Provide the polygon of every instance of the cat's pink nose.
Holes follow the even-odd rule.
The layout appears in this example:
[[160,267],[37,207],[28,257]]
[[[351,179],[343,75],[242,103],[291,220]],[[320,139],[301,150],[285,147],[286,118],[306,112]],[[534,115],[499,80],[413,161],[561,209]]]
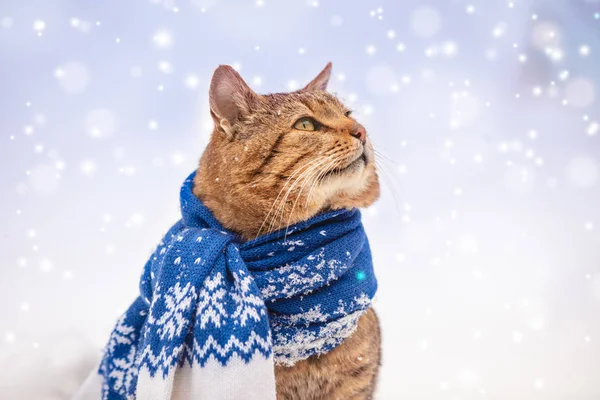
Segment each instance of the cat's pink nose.
[[362,144],[365,144],[366,140],[366,130],[362,125],[358,125],[351,134],[354,138],[355,137],[360,140]]

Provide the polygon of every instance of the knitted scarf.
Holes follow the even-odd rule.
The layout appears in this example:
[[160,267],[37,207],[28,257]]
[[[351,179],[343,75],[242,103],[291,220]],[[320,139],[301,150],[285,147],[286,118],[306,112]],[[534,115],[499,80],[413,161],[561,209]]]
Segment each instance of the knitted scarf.
[[98,373],[89,379],[79,399],[161,399],[212,399],[275,399],[274,363],[289,366],[310,356],[327,353],[355,331],[359,318],[370,305],[377,288],[368,241],[357,209],[325,212],[288,228],[244,242],[235,234],[224,229],[209,210],[192,192],[194,173],[182,185],[180,196],[182,218],[170,229],[146,264],[140,282],[140,295],[118,321],[109,339]]

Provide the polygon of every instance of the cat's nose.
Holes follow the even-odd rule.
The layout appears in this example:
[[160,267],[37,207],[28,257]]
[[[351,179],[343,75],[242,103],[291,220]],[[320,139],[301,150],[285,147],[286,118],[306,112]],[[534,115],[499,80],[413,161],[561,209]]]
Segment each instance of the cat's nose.
[[366,129],[361,125],[357,125],[351,134],[354,137],[360,140],[363,145],[365,144],[366,140]]

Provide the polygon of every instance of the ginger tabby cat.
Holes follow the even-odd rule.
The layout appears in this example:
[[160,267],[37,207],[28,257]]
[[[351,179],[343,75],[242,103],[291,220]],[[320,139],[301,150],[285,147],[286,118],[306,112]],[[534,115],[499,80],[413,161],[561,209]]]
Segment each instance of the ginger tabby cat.
[[[375,166],[373,148],[364,128],[352,116],[350,111],[334,96],[325,91],[332,70],[330,62],[317,77],[302,89],[294,92],[259,95],[248,86],[234,69],[228,66],[220,66],[214,73],[210,87],[210,110],[215,126],[210,142],[201,158],[194,184],[194,192],[213,213],[223,226],[247,239],[305,220],[325,210],[369,206],[379,197],[379,184]],[[369,309],[360,319],[356,331],[338,347],[325,355],[313,356],[290,367],[276,366],[277,400],[372,399],[381,358],[379,322],[373,310]]]

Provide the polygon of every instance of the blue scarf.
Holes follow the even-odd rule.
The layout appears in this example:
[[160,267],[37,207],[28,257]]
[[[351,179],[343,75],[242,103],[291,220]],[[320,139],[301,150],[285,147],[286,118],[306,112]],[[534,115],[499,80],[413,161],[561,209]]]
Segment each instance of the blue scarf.
[[290,365],[311,356],[326,353],[338,345],[355,330],[358,319],[369,306],[377,288],[368,241],[357,209],[329,211],[284,229],[244,242],[235,234],[223,228],[210,211],[192,192],[194,173],[183,184],[180,195],[181,219],[170,229],[146,264],[140,282],[140,295],[121,318],[112,332],[99,369],[102,399],[264,399],[275,398],[273,364]]

